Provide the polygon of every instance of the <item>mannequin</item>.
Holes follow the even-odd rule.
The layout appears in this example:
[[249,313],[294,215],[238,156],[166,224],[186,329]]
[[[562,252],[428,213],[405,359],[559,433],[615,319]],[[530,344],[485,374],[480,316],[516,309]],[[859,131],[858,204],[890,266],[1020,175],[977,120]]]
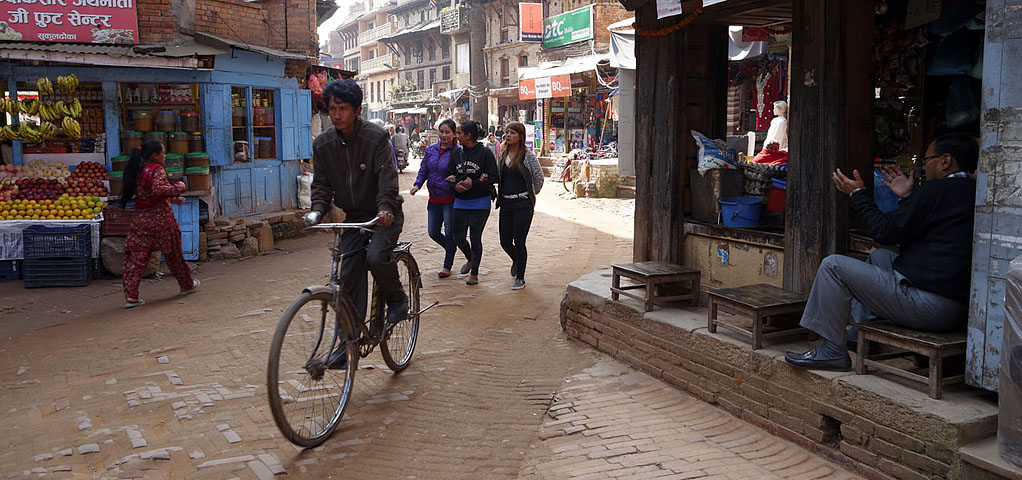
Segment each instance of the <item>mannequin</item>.
[[788,156],[787,150],[788,146],[787,133],[787,120],[788,106],[785,101],[777,101],[773,103],[773,112],[775,116],[771,121],[765,141],[763,150],[753,159],[753,163],[760,163],[774,165],[786,164]]

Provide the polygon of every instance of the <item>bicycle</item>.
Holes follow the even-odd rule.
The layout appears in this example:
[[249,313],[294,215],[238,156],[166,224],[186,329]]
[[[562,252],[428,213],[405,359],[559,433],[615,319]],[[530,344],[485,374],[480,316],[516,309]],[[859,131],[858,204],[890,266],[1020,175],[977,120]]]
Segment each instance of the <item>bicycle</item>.
[[[342,418],[350,397],[359,359],[368,357],[378,344],[384,361],[395,374],[408,366],[416,345],[420,315],[440,302],[419,310],[420,301],[421,277],[416,261],[410,252],[410,241],[397,244],[393,252],[403,287],[409,298],[409,313],[403,320],[385,329],[385,303],[379,295],[378,284],[372,282],[369,311],[364,324],[356,325],[354,304],[346,293],[339,272],[343,259],[367,249],[368,242],[359,251],[341,252],[341,236],[346,229],[358,229],[365,235],[372,235],[371,227],[378,222],[377,218],[365,223],[335,223],[315,225],[309,228],[333,230],[331,269],[328,284],[306,287],[284,313],[272,339],[267,372],[267,392],[274,421],[284,436],[291,442],[304,447],[316,447],[331,435]],[[333,329],[327,328],[332,320]]]

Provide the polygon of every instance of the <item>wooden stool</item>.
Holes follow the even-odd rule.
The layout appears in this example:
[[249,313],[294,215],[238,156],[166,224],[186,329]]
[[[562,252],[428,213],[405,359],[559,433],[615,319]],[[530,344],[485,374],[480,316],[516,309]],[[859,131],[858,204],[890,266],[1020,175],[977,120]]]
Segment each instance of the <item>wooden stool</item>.
[[[645,311],[651,311],[655,304],[683,300],[688,300],[693,303],[698,302],[700,287],[701,271],[683,266],[660,262],[647,261],[627,264],[616,264],[612,265],[613,272],[611,294],[612,300],[618,300],[620,294],[643,301],[645,306]],[[681,282],[690,282],[690,288],[688,293],[679,295],[657,295],[657,286]],[[642,284],[621,287],[620,282],[621,275]],[[627,292],[634,289],[645,289],[645,295]]]
[[[965,330],[951,333],[933,333],[921,332],[885,323],[856,324],[858,332],[856,367],[856,374],[867,374],[870,367],[928,385],[930,398],[941,399],[943,385],[963,382],[964,375],[943,377],[943,360],[948,357],[965,354],[966,350],[967,335]],[[882,360],[904,357],[914,353],[929,357],[929,375],[925,376],[878,362]],[[869,356],[868,342],[874,342],[895,347],[907,351]]]
[[[753,350],[760,349],[764,338],[771,339],[809,333],[807,329],[798,327],[768,332],[763,332],[763,321],[768,317],[792,313],[800,313],[805,309],[807,297],[770,285],[760,284],[748,286],[709,291],[708,331],[715,334],[718,325],[751,338]],[[718,309],[721,305],[752,317],[753,325],[751,330],[718,318]]]

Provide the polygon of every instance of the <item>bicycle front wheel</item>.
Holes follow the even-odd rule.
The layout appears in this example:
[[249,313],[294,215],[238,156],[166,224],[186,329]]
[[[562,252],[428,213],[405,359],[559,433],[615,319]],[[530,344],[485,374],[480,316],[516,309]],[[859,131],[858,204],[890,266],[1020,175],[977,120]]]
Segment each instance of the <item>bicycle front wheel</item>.
[[419,327],[419,317],[420,301],[419,292],[421,287],[420,272],[412,255],[405,250],[396,254],[395,258],[402,286],[409,299],[409,308],[411,315],[394,326],[381,342],[381,353],[386,364],[396,373],[407,367],[413,354],[417,339]]
[[[351,394],[358,359],[357,348],[344,340],[344,334],[337,322],[347,325],[352,323],[338,316],[334,308],[333,295],[328,292],[305,292],[294,301],[281,318],[272,341],[267,372],[267,390],[272,416],[279,429],[288,440],[303,447],[315,447],[331,435],[342,417]],[[333,360],[332,369],[328,363]]]

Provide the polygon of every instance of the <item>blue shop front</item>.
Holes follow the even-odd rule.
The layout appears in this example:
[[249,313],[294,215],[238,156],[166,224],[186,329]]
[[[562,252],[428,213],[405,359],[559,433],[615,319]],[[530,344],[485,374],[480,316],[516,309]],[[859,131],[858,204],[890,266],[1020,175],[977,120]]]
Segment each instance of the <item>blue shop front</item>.
[[[18,44],[0,57],[0,81],[6,97],[13,99],[38,99],[36,80],[74,74],[81,83],[75,94],[82,106],[82,139],[53,138],[34,143],[15,139],[4,148],[5,163],[24,166],[38,161],[57,162],[73,166],[88,161],[104,164],[111,173],[111,196],[115,195],[117,171],[123,170],[127,152],[147,140],[160,140],[168,148],[168,171],[179,163],[190,187],[184,205],[174,208],[182,229],[186,259],[198,259],[199,233],[205,220],[216,215],[235,217],[296,207],[300,161],[311,158],[311,91],[301,89],[297,79],[284,76],[288,60],[307,61],[305,56],[256,47],[242,48],[227,45],[216,49],[198,46],[192,55],[172,56],[175,52],[153,55],[125,47],[122,57],[111,55],[111,47]],[[95,49],[84,54],[59,56],[60,61],[38,61],[54,59],[61,48]],[[4,118],[13,125],[28,119],[24,113]],[[202,177],[203,165],[207,165],[208,176]]]

